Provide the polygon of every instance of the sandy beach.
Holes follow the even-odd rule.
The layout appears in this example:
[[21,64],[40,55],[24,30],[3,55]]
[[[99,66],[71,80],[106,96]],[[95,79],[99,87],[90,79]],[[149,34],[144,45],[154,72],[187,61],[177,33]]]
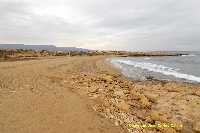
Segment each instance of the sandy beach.
[[[64,133],[68,132],[75,133],[95,133],[106,132],[104,133],[143,132],[147,133],[162,132],[168,133],[175,132],[192,132],[190,133],[200,132],[200,84],[195,84],[161,81],[152,80],[150,81],[132,81],[120,74],[120,71],[113,67],[110,63],[105,60],[109,56],[84,56],[78,57],[62,57],[42,58],[38,60],[15,61],[9,62],[0,62],[0,133]],[[149,124],[156,125],[165,123],[169,125],[171,124],[178,125],[177,127],[155,128],[130,128],[130,124],[137,124],[139,125],[144,124]]]

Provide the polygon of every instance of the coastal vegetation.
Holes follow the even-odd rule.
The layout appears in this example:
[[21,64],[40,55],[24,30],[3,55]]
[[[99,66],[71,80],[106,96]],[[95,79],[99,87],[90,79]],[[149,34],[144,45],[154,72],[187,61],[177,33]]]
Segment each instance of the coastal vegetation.
[[120,57],[134,56],[138,57],[139,56],[179,56],[183,55],[182,53],[172,52],[162,52],[158,51],[152,52],[139,52],[121,51],[96,51],[92,50],[88,51],[53,51],[41,50],[23,49],[0,49],[0,59],[3,60],[12,60],[23,59],[40,57],[44,57],[59,56],[95,56],[99,55],[114,56],[122,56]]

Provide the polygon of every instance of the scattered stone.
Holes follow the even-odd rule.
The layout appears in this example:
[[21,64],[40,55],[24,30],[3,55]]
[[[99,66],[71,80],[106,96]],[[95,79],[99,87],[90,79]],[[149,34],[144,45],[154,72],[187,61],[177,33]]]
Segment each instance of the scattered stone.
[[[183,104],[187,103],[190,104],[192,100],[189,101],[190,103],[184,101],[192,97],[199,98],[196,96],[200,96],[200,92],[198,89],[193,90],[194,87],[188,89],[188,85],[184,90],[184,86],[177,85],[176,83],[170,82],[150,81],[130,81],[128,80],[115,78],[113,75],[105,74],[100,75],[87,75],[86,78],[80,78],[74,79],[78,82],[81,82],[82,90],[86,92],[90,99],[94,99],[98,104],[98,106],[93,107],[93,109],[111,120],[117,126],[122,125],[122,126],[126,125],[130,123],[149,123],[153,124],[160,123],[177,123],[176,120],[181,122],[184,120],[177,117],[183,118],[183,114],[179,115],[180,110],[178,110],[174,107],[178,107],[179,103]],[[181,129],[166,128],[164,129],[151,129],[153,130],[145,129],[138,129],[130,130],[131,133],[136,132],[161,132],[166,133],[170,132],[174,133],[184,131]],[[186,128],[191,130],[183,130],[188,131],[199,132],[199,127],[198,123],[192,124],[197,118],[188,122],[191,126],[183,126]],[[184,91],[184,96],[179,96],[178,101],[176,95]],[[195,107],[200,103],[198,100],[194,101],[195,105],[191,105]],[[182,113],[184,114],[184,110],[187,108],[184,108]],[[174,96],[176,99],[172,100]],[[169,104],[169,109],[167,108]]]
[[93,93],[97,92],[98,90],[98,88],[94,87],[90,87],[88,91],[88,92]]
[[90,97],[90,99],[95,99],[99,97],[99,95],[95,94],[91,95],[89,95]]
[[108,84],[105,84],[105,87],[108,87]]
[[125,95],[123,91],[124,90],[119,90],[121,91],[115,91],[114,94],[115,96],[124,97]]
[[117,120],[114,122],[115,126],[119,126],[119,122]]
[[122,88],[118,85],[116,85],[114,86],[115,90],[121,90]]

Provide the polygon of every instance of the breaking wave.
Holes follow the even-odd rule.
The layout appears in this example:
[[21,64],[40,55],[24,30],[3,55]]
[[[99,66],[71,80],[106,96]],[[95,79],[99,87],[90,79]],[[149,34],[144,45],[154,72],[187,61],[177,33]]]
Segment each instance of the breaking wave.
[[147,62],[139,62],[127,60],[122,60],[118,59],[120,60],[115,60],[116,62],[129,65],[139,68],[153,72],[161,73],[161,74],[173,76],[177,78],[179,78],[192,81],[200,82],[200,77],[199,77],[192,75],[181,73],[177,71],[180,69],[176,69],[162,65],[159,65]]
[[183,57],[190,56],[188,57],[193,57],[197,55],[191,54],[187,54],[189,55],[182,55]]

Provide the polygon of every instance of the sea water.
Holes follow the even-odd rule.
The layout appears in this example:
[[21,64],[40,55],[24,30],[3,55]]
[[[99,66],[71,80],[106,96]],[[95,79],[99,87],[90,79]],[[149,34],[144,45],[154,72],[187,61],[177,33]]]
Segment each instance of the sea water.
[[170,80],[192,82],[200,83],[200,52],[189,52],[188,55],[178,56],[172,56],[142,57],[115,57],[109,60],[115,65],[115,66],[121,69],[123,74],[130,78],[137,80],[145,80],[151,78],[161,80]]

